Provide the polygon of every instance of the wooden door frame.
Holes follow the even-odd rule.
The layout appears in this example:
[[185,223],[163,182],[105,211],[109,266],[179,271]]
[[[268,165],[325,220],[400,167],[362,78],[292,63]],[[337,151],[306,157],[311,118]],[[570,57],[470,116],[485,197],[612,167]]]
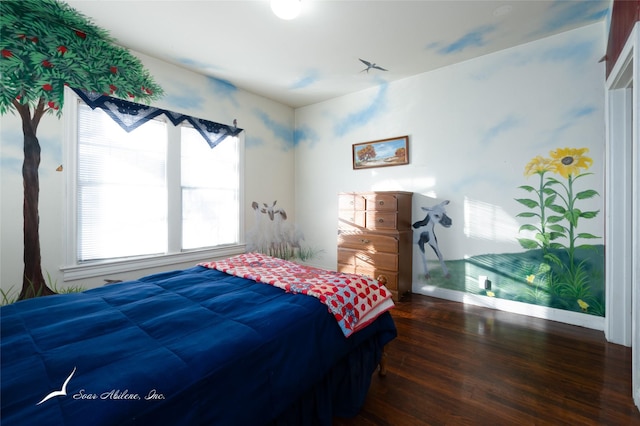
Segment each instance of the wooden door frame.
[[606,155],[605,239],[606,299],[605,334],[608,341],[632,347],[633,358],[632,363],[633,396],[636,404],[640,408],[640,313],[640,263],[638,259],[640,255],[640,207],[638,182],[640,177],[640,148],[639,143],[640,113],[639,109],[640,61],[640,23],[636,23],[606,82]]

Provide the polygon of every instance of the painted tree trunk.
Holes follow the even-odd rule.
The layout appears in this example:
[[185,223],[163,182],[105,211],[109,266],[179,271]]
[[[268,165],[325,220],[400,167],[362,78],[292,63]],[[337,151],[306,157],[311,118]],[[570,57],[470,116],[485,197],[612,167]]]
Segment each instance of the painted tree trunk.
[[24,159],[22,171],[23,176],[24,196],[23,206],[24,248],[23,256],[24,264],[24,270],[22,288],[19,298],[20,300],[55,293],[46,285],[41,268],[41,254],[39,234],[39,179],[38,172],[40,161],[41,150],[39,142],[36,136],[36,130],[39,117],[34,117],[34,122],[21,114],[23,120],[24,146]]

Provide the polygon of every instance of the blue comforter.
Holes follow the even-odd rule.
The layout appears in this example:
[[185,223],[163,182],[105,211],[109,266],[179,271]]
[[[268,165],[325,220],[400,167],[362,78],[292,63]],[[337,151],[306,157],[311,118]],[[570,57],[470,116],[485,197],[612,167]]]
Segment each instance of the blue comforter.
[[[300,402],[302,395],[327,400],[316,411],[332,410],[324,416],[355,414],[361,405],[383,345],[395,337],[396,329],[388,312],[368,327],[346,339],[328,309],[313,297],[286,293],[277,288],[199,266],[189,269],[153,275],[134,281],[111,285],[77,294],[47,296],[1,307],[1,420],[3,425],[255,425],[277,423],[295,410],[306,420],[309,402]],[[320,384],[322,388],[316,395],[313,390]],[[325,396],[328,388],[333,396]]]

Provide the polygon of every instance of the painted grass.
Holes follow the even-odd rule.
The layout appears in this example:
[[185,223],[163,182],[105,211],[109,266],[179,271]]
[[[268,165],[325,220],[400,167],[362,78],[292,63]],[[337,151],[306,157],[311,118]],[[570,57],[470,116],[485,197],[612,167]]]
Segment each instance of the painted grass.
[[[420,274],[417,278],[417,282],[448,289],[555,308],[571,311],[582,312],[597,316],[604,316],[604,246],[600,245],[576,250],[576,263],[581,265],[580,273],[570,278],[565,276],[560,268],[545,262],[541,250],[531,250],[522,253],[488,254],[471,257],[467,259],[446,261],[450,274],[450,278],[444,277],[437,261],[428,261],[431,277],[428,281]],[[479,289],[478,280],[479,275],[486,275],[491,282],[491,289]],[[564,262],[569,262],[566,254],[558,250],[555,254]],[[422,266],[414,264],[414,277]]]

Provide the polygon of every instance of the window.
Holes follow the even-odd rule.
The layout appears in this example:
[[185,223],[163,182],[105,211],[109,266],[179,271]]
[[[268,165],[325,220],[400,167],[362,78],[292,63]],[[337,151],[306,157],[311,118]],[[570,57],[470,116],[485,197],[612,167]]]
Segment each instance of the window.
[[78,104],[77,177],[76,200],[77,206],[77,233],[78,241],[77,262],[146,255],[166,253],[168,237],[166,160],[167,156],[167,125],[163,120],[154,119],[128,133],[99,108],[93,110],[84,103]]
[[227,138],[212,150],[194,128],[182,126],[181,132],[182,236],[182,249],[193,249],[222,244],[233,244],[238,242],[239,217],[239,167],[238,142],[237,138]]
[[67,165],[67,241],[65,279],[76,279],[115,271],[119,272],[200,258],[207,259],[222,249],[221,255],[230,249],[239,252],[242,237],[241,180],[242,136],[226,136],[213,149],[190,122],[183,122],[176,127],[161,114],[128,132],[100,108],[92,109],[69,89],[65,104]]

